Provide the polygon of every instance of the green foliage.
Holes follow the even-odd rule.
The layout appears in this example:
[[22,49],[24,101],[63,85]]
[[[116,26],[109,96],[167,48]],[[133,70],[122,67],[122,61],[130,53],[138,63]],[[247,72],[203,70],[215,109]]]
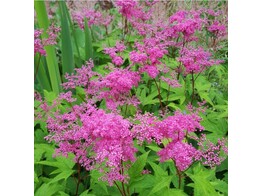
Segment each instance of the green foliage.
[[149,151],[145,153],[144,154],[137,158],[136,162],[133,164],[132,165],[128,171],[128,172],[132,183],[132,180],[140,176],[146,164],[148,155],[150,151]]
[[74,59],[72,45],[71,39],[71,35],[68,22],[69,21],[66,8],[66,5],[64,1],[59,1],[59,5],[61,18],[61,35],[62,49],[61,47],[62,53],[62,72],[63,76],[65,73],[72,73],[74,69]]
[[[224,43],[224,47],[213,54],[225,60],[225,64],[212,66],[199,74],[187,75],[180,74],[176,76],[181,86],[174,88],[159,78],[163,76],[169,78],[171,73],[162,73],[154,79],[150,78],[146,73],[141,74],[142,79],[138,86],[130,91],[130,96],[136,96],[140,102],[139,108],[130,105],[118,106],[124,118],[132,117],[141,109],[142,113],[151,112],[160,118],[159,111],[166,106],[170,111],[168,115],[177,110],[186,112],[186,108],[189,103],[196,107],[198,102],[206,101],[206,111],[201,115],[202,119],[201,124],[208,139],[215,144],[219,138],[227,138],[228,130],[228,124],[227,77],[228,73],[227,66],[227,43]],[[41,93],[48,104],[52,105],[61,89],[61,83],[64,73],[73,73],[75,67],[80,67],[86,60],[93,59],[95,66],[92,70],[104,76],[110,72],[106,67],[111,65],[111,58],[104,51],[104,47],[114,47],[117,41],[123,40],[127,48],[121,55],[124,61],[123,67],[130,66],[129,54],[134,48],[134,43],[141,40],[142,36],[131,33],[124,36],[123,29],[118,28],[117,20],[122,20],[115,8],[108,10],[113,13],[116,18],[107,36],[104,27],[95,26],[89,27],[86,19],[84,23],[84,31],[78,27],[72,21],[65,1],[57,2],[59,9],[53,20],[58,20],[58,24],[61,25],[61,34],[58,45],[45,47],[47,57],[36,55],[34,58],[35,70],[38,69],[35,81],[35,86]],[[134,144],[138,151],[136,161],[130,164],[130,168],[126,172],[130,178],[128,182],[122,186],[131,193],[127,195],[178,196],[192,195],[197,196],[205,196],[228,195],[228,162],[227,158],[219,167],[211,169],[196,162],[182,174],[182,185],[179,190],[179,180],[177,168],[172,160],[160,163],[157,154],[169,141],[163,140],[161,145],[154,143],[138,145],[135,139]],[[99,180],[102,176],[98,170],[86,171],[84,167],[80,167],[73,161],[74,155],[70,154],[66,157],[61,156],[53,157],[56,146],[44,139],[48,134],[45,121],[46,115],[41,119],[35,120],[34,129],[34,191],[36,196],[47,196],[58,195],[62,196],[73,195],[86,196],[98,196],[121,195],[116,185],[110,186],[106,182]],[[46,30],[52,22],[48,17],[44,1],[35,1],[35,8],[37,20],[36,27]],[[162,62],[173,71],[178,69],[180,65],[177,59],[178,51],[172,51],[163,57]],[[80,105],[86,98],[86,92],[84,88],[78,86],[73,93],[73,97],[77,99],[76,103]],[[70,107],[70,103],[64,102],[55,106],[63,111]],[[35,112],[41,111],[41,101],[34,101]],[[103,100],[97,104],[99,108],[107,111],[106,102]],[[202,41],[207,43],[212,35],[206,34]],[[136,72],[139,65],[135,65],[131,69]],[[44,31],[42,39],[48,37]],[[144,170],[149,171],[149,174],[142,174]],[[116,182],[120,187],[122,183]]]
[[210,168],[209,170],[205,168],[199,164],[196,164],[192,169],[186,172],[187,175],[192,179],[194,183],[192,184],[188,184],[188,186],[190,186],[194,187],[194,195],[197,196],[208,195],[213,196],[220,195],[220,193],[228,195],[227,194],[227,190],[228,188],[227,183],[215,177],[215,170],[213,169],[211,170]]

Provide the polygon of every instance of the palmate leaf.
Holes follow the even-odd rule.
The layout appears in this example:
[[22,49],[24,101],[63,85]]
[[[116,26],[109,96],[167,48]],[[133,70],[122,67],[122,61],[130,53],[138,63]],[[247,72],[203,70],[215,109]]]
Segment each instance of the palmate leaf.
[[221,192],[227,193],[227,183],[223,181],[216,179],[215,174],[215,169],[207,169],[198,163],[192,168],[194,169],[189,169],[186,173],[193,181],[194,183],[189,184],[186,186],[190,186],[194,188],[194,196],[201,196],[205,195],[216,196],[220,194],[215,190],[217,190]]
[[136,95],[143,106],[157,104],[155,103],[159,103],[159,100],[157,96],[158,96],[158,91],[155,86],[152,86],[152,92],[148,94],[149,90],[146,85],[140,85],[137,90],[136,93]]

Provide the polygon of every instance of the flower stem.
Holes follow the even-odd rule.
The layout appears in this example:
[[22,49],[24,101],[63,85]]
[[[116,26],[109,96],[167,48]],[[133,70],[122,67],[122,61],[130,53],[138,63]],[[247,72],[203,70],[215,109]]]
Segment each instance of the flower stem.
[[78,175],[78,179],[76,188],[76,192],[75,195],[77,196],[78,195],[78,191],[81,180],[80,171],[81,173],[81,166],[78,162],[77,164],[78,170],[77,169]]
[[117,187],[122,196],[126,196],[125,195],[120,188],[116,182],[113,183],[117,186]]

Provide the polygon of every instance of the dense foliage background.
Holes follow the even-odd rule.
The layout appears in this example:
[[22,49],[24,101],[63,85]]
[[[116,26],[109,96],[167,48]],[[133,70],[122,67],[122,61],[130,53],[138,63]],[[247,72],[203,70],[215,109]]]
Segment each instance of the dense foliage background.
[[82,2],[80,6],[74,2],[51,2],[35,1],[35,151],[35,174],[34,178],[35,188],[35,195],[194,195],[227,195],[227,147],[227,84],[227,2],[215,2],[201,1],[197,2],[127,1]]

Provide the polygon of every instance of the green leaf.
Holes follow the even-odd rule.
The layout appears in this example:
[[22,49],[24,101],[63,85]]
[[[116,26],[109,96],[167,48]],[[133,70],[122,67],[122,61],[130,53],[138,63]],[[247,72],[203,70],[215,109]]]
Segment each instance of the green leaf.
[[37,173],[34,171],[34,183],[38,183],[39,181]]
[[57,157],[52,161],[40,161],[35,163],[37,164],[46,165],[58,168],[62,171],[67,171],[71,170],[74,166],[75,164],[72,159],[73,159],[73,155],[71,154],[69,154],[68,158],[61,156]]
[[60,196],[71,196],[63,191],[59,191]]
[[93,51],[92,40],[91,31],[89,27],[88,26],[86,19],[85,20],[85,53],[86,57],[85,55],[87,62],[90,58],[93,59]]
[[140,100],[143,106],[151,104],[159,103],[159,99],[157,98],[158,99],[153,99],[158,96],[158,92],[159,91],[156,90],[152,91],[149,95],[144,97],[139,97],[143,99]]
[[92,170],[90,173],[91,178],[90,183],[90,189],[94,190],[95,192],[95,194],[97,194],[101,195],[108,194],[108,192],[107,183],[103,181],[99,181],[98,179],[103,175],[96,170]]
[[154,175],[157,177],[164,177],[168,176],[168,175],[167,171],[165,171],[158,165],[153,162],[149,161],[149,163],[152,168],[154,172]]
[[215,187],[211,184],[211,180],[215,180],[215,170],[209,170],[200,165],[200,163],[198,163],[193,169],[192,171],[189,170],[185,173],[193,180],[194,184],[188,184],[188,186],[193,186],[194,188],[194,196],[202,196],[204,195],[217,196],[218,194],[215,189]]
[[45,57],[40,57],[40,55],[38,54],[36,54],[34,60],[36,79],[39,83],[42,88],[43,89],[47,89],[45,90],[51,91],[50,81],[49,80],[47,72],[45,68],[43,58]]
[[146,164],[147,158],[150,151],[147,152],[137,158],[136,162],[129,168],[128,173],[131,179],[134,178],[135,178],[141,175],[141,173],[143,170]]
[[35,193],[35,196],[51,196],[59,192],[59,191],[63,191],[64,189],[64,187],[58,184],[47,184],[45,183],[41,185],[42,186],[38,188]]
[[91,194],[87,193],[90,191],[88,190],[87,190],[83,192],[78,196],[97,196],[95,194]]
[[228,184],[224,181],[217,179],[216,181],[210,182],[214,187],[215,189],[223,193],[228,194]]
[[[35,152],[35,156],[40,156],[41,153],[41,157],[43,153],[45,153],[45,157],[49,158],[49,159],[51,158],[52,160],[52,156],[54,152],[54,147],[52,145],[48,144],[34,144]],[[34,157],[37,159],[39,158]]]
[[58,181],[63,179],[66,180],[68,180],[66,179],[74,173],[74,170],[65,170],[63,171],[50,181],[49,183],[54,183]]
[[134,189],[139,192],[141,192],[143,190],[153,187],[158,181],[155,176],[149,174],[147,175],[143,175],[139,177],[137,177],[134,179],[129,183],[130,187],[130,190],[134,190]]
[[153,144],[147,146],[147,147],[156,152],[160,151],[162,149],[156,145],[151,145]]
[[171,188],[173,189],[166,188],[168,189],[164,189],[164,191],[159,191],[162,193],[159,195],[170,196],[187,196],[187,194],[183,192],[183,191],[179,189],[177,189]]
[[52,102],[56,99],[56,95],[53,91],[49,92],[45,90],[44,91],[44,95],[47,102],[54,103]]
[[159,178],[158,182],[154,185],[154,187],[150,193],[148,194],[151,195],[159,191],[164,188],[169,188],[172,178],[172,176],[167,176],[169,177],[165,177]]
[[62,54],[62,69],[63,75],[66,73],[72,73],[74,69],[74,59],[72,46],[70,30],[69,28],[67,14],[66,15],[67,10],[65,9],[67,9],[66,5],[64,1],[59,1],[59,5],[61,18],[61,38],[62,46],[61,50]]

